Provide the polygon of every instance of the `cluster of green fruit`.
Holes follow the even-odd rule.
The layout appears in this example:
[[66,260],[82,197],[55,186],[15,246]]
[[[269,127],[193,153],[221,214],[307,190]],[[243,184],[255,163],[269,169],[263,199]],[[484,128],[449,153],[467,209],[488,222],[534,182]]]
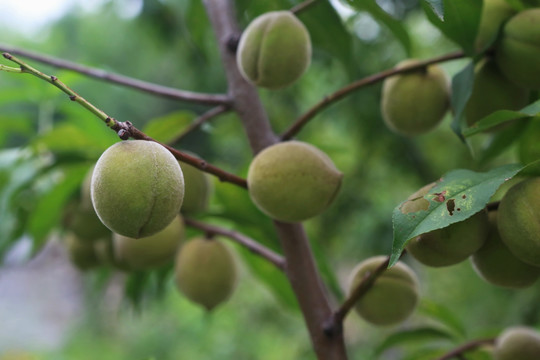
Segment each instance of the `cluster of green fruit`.
[[[474,82],[471,95],[466,105],[464,113],[467,123],[470,127],[484,117],[498,110],[518,110],[529,103],[531,91],[540,89],[540,27],[540,8],[532,8],[518,12],[506,0],[484,0],[483,7],[476,43],[478,51],[485,54],[475,67]],[[398,133],[410,136],[422,134],[431,130],[440,124],[450,105],[449,83],[446,76],[441,68],[435,64],[413,72],[407,72],[387,78],[384,82],[382,91],[381,110],[383,118],[388,127]],[[414,58],[398,63],[398,68],[419,63]],[[486,49],[498,36],[501,25],[502,31],[491,52]]]
[[235,261],[226,246],[216,239],[196,238],[186,241],[182,214],[191,214],[204,211],[208,205],[211,184],[207,175],[192,166],[178,162],[162,145],[144,141],[126,141],[115,144],[106,150],[84,180],[80,198],[67,208],[64,224],[67,231],[65,241],[70,257],[75,265],[83,270],[106,264],[122,271],[141,271],[154,269],[175,262],[175,278],[178,288],[191,300],[210,310],[228,298],[234,289],[236,280]]
[[[540,277],[540,232],[538,228],[538,221],[540,210],[536,195],[540,190],[540,178],[530,178],[511,186],[502,197],[498,210],[488,212],[482,211],[461,222],[454,223],[447,227],[422,234],[410,240],[406,246],[407,252],[424,265],[435,267],[442,267],[457,264],[470,257],[474,268],[481,278],[494,285],[512,288],[524,288],[532,285]],[[410,196],[400,209],[405,213],[410,213],[428,210],[430,203],[425,197],[434,184],[429,184]]]

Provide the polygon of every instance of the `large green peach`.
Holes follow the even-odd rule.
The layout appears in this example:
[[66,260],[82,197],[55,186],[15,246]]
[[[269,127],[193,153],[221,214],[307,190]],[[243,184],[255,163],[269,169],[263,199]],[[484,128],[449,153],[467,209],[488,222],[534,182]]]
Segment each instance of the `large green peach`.
[[[406,249],[416,260],[427,266],[438,267],[448,266],[456,264],[464,260],[475,252],[482,246],[486,239],[489,227],[486,211],[482,211],[465,220],[452,224],[444,228],[422,234],[410,240],[407,244]],[[435,184],[433,183],[423,187],[419,190],[411,195],[401,208],[401,212],[408,213],[415,212],[428,209],[430,203],[424,197]]]
[[535,177],[523,181],[515,185],[509,189],[502,199],[499,206],[497,216],[498,229],[502,240],[516,257],[529,264],[535,266],[540,266],[540,177]]
[[273,89],[285,87],[296,81],[308,68],[311,58],[311,43],[308,31],[301,21],[290,11],[274,11],[263,14],[252,21],[242,34],[237,51],[237,63],[240,71],[244,78],[258,86]]
[[510,6],[508,2],[504,0],[484,0],[482,10],[481,17],[476,40],[476,49],[480,51],[484,50],[494,39],[500,27],[503,23],[505,21],[516,13],[516,10]]
[[532,89],[540,89],[540,55],[540,8],[533,8],[520,12],[508,20],[504,27],[500,42],[496,49],[496,57],[498,65],[505,76],[520,86]]
[[116,261],[127,266],[130,270],[142,270],[156,268],[165,264],[173,260],[184,236],[184,226],[182,218],[178,215],[166,228],[153,235],[136,239],[127,237],[117,234],[113,235],[114,254]]
[[177,255],[175,265],[175,282],[180,291],[189,299],[197,304],[201,305],[209,311],[228,299],[232,293],[236,285],[236,268],[234,258],[225,245],[219,240],[198,237],[189,241],[183,245]]
[[469,126],[475,123],[484,117],[498,110],[517,110],[527,105],[530,91],[513,83],[502,74],[494,60],[486,59],[477,65],[475,72],[474,84],[471,95],[465,107],[465,116]]
[[211,180],[208,174],[203,172],[196,168],[186,163],[180,162],[180,165],[184,176],[185,190],[184,198],[181,210],[182,213],[193,214],[206,211],[208,207],[211,193],[213,189]]
[[167,149],[154,142],[138,140],[120,142],[107,149],[98,160],[93,173],[91,185],[91,192],[92,202],[99,218],[109,229],[118,234],[133,238],[138,238],[153,235],[166,227],[177,216],[182,204],[184,193],[184,182],[181,169],[177,161]]
[[525,263],[513,255],[505,244],[501,240],[498,232],[496,220],[497,211],[491,211],[489,214],[490,227],[488,236],[483,246],[475,253],[471,257],[473,267],[480,277],[492,284],[499,286],[511,288],[523,288],[528,287],[535,283],[540,275],[540,267],[535,267]]
[[250,197],[257,207],[263,212],[273,218],[285,222],[299,222],[310,218],[322,213],[333,200],[341,185],[342,175],[337,169],[330,158],[323,152],[310,144],[298,141],[289,141],[276,144],[265,149],[256,155],[249,167],[247,179]]
[[[419,295],[418,292],[419,283],[416,275],[404,262],[399,262],[392,267],[384,271],[375,281],[373,285],[358,301],[355,305],[355,309],[360,316],[365,320],[375,325],[391,325],[399,323],[409,317],[416,307]],[[351,273],[351,279],[349,287],[349,296],[367,274],[373,271],[387,260],[385,256],[376,256],[365,260],[356,266]]]
[[532,328],[526,327],[509,327],[497,337],[493,354],[496,360],[536,360],[540,359],[540,334]]
[[[402,135],[412,136],[425,133],[433,129],[441,122],[449,107],[449,86],[447,78],[442,69],[438,65],[433,65],[421,70],[392,76],[384,80],[382,91],[381,108],[383,120],[390,129]],[[413,58],[399,63],[396,68],[401,68],[408,65],[412,65],[419,62]]]

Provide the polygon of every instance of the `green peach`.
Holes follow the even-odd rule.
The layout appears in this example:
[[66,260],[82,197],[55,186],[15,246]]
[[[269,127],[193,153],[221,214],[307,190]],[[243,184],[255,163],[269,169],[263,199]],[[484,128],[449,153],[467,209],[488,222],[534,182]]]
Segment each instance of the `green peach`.
[[184,237],[184,224],[181,216],[177,216],[167,227],[155,234],[149,236],[136,239],[127,237],[117,234],[113,235],[114,256],[119,263],[124,264],[131,270],[142,270],[156,268],[166,264],[172,261]]
[[308,31],[301,21],[290,11],[274,11],[263,14],[252,21],[242,34],[237,51],[237,62],[239,70],[245,79],[258,86],[273,89],[285,87],[296,81],[306,70],[309,66],[311,57],[311,43]]
[[184,176],[185,189],[185,193],[181,211],[182,213],[193,214],[205,212],[208,208],[210,198],[213,188],[211,180],[209,175],[186,163],[179,162],[181,168]]
[[177,255],[175,265],[175,282],[180,291],[189,299],[210,311],[230,297],[236,285],[236,268],[234,259],[232,255],[224,244],[218,240],[199,237],[191,240],[183,245]]
[[289,141],[276,144],[265,149],[256,155],[249,167],[247,179],[250,198],[260,210],[272,218],[285,222],[297,222],[306,220],[323,212],[334,199],[341,185],[342,175],[337,169],[330,158],[323,152],[310,144],[298,141]]
[[540,266],[540,177],[535,177],[523,181],[515,185],[509,189],[502,199],[499,206],[497,216],[498,229],[502,240],[513,254],[522,261],[534,266]]
[[[356,312],[365,320],[375,325],[391,325],[399,323],[403,321],[410,316],[416,307],[419,295],[418,292],[419,283],[416,275],[404,262],[399,262],[392,267],[384,271],[375,281],[373,285],[358,301],[355,305]],[[365,260],[356,266],[351,273],[351,279],[349,289],[349,295],[358,285],[366,274],[373,271],[387,260],[385,256],[376,256]]]
[[[447,78],[442,69],[436,65],[432,65],[422,70],[396,75],[385,79],[382,89],[381,110],[384,122],[391,130],[403,135],[412,136],[425,133],[433,129],[441,122],[449,107],[449,86]],[[397,68],[418,63],[414,58],[398,63]]]
[[102,154],[95,167],[92,178],[91,187],[92,202],[99,218],[109,229],[118,234],[133,238],[138,238],[153,235],[166,227],[178,214],[182,204],[184,193],[184,182],[181,168],[172,154],[161,145],[154,142],[138,140],[120,142],[110,147]]
[[496,58],[498,66],[506,77],[518,85],[530,89],[540,89],[540,55],[540,8],[533,8],[520,12],[508,20],[504,27],[500,42],[497,46],[496,51]]
[[101,263],[98,257],[94,248],[94,243],[79,239],[74,233],[68,232],[65,236],[64,240],[68,255],[71,261],[75,266],[81,270],[85,271],[96,267],[100,265]]
[[493,353],[495,360],[536,360],[540,359],[540,334],[532,328],[526,327],[510,327],[501,333],[496,340],[495,348]]
[[484,0],[482,10],[481,17],[476,40],[476,49],[480,51],[484,50],[494,39],[500,27],[503,23],[517,12],[514,8],[512,8],[506,0]]

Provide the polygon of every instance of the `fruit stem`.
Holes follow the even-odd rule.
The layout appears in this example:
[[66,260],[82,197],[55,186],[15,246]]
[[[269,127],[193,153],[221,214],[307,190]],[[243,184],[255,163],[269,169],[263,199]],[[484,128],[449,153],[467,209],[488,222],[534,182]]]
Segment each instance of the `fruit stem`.
[[453,358],[458,357],[462,355],[466,352],[477,348],[484,345],[494,345],[496,338],[486,338],[484,339],[479,339],[468,342],[450,351],[437,359],[438,360],[449,360]]

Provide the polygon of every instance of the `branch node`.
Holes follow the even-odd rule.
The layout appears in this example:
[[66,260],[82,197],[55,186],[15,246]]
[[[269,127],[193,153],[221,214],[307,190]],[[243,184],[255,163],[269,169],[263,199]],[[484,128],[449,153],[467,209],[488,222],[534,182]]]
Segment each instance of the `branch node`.
[[124,129],[120,129],[117,133],[120,138],[120,139],[124,140],[128,140],[130,136],[128,131]]
[[70,95],[69,98],[71,101],[76,101],[77,100],[77,96],[75,95]]
[[241,36],[241,33],[235,33],[231,35],[230,35],[226,42],[227,49],[232,53],[236,53],[240,40]]
[[59,79],[55,76],[53,75],[50,76],[51,81],[55,82],[56,81]]
[[3,55],[3,57],[9,60],[13,59],[12,58],[12,55],[7,52],[5,52],[1,55]]

